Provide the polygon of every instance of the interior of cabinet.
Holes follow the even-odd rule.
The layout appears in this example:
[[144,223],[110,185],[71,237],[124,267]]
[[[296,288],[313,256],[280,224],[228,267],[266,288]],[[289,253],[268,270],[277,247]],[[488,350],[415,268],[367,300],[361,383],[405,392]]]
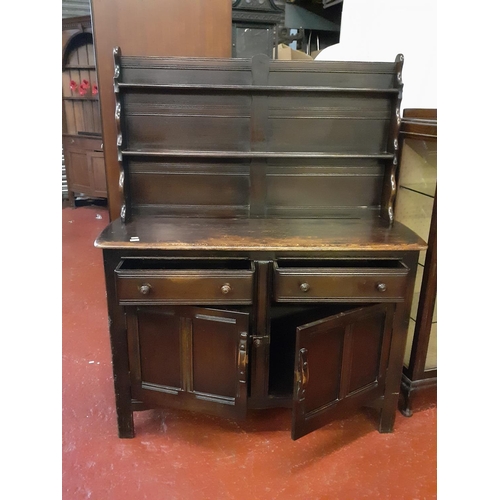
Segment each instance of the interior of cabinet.
[[398,185],[398,196],[395,209],[395,218],[410,227],[427,242],[427,249],[420,252],[416,276],[416,284],[411,306],[409,322],[409,332],[405,352],[401,385],[403,397],[400,402],[400,409],[405,416],[412,416],[412,404],[415,393],[425,388],[434,387],[437,383],[437,109],[408,109],[403,112],[400,134],[401,149]]
[[128,258],[123,260],[117,268],[118,271],[137,270],[147,271],[150,270],[252,270],[252,264],[250,260],[246,259],[225,259],[221,258],[206,260],[208,259],[197,259],[187,258],[183,259],[175,258]]
[[[437,183],[437,142],[413,138],[404,138],[402,148],[398,195],[396,211],[396,219],[402,222],[427,241],[429,237],[431,222]],[[419,300],[421,296],[423,272],[425,264],[426,250],[420,252],[417,272],[415,289],[412,302],[409,330],[405,353],[405,367],[409,366],[411,353],[414,337]],[[429,344],[425,364],[425,370],[437,369],[437,302],[433,314]]]

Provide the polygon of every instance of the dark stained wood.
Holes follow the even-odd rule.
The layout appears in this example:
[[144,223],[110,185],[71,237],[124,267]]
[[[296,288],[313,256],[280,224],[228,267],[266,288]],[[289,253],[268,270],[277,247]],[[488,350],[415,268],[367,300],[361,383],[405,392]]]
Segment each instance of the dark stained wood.
[[[122,191],[124,222],[130,222],[134,216],[171,213],[186,216],[315,217],[343,216],[356,210],[362,216],[382,215],[391,222],[395,187],[397,136],[402,83],[400,77],[402,62],[398,57],[395,63],[365,63],[317,62],[312,66],[303,62],[273,61],[261,54],[249,59],[142,57],[122,55],[119,48],[114,48],[115,116],[117,135],[117,159],[120,170],[129,169]],[[241,162],[221,175],[233,175],[234,182],[221,192],[214,164],[224,162]],[[213,158],[212,165],[202,165],[209,158]],[[184,187],[187,182],[194,186],[192,190]]]
[[377,267],[378,262],[375,260],[369,264],[370,267],[361,266],[354,261],[351,267],[335,267],[335,261],[328,261],[321,263],[321,267],[311,268],[307,266],[307,262],[301,263],[302,267],[286,267],[286,260],[283,266],[275,264],[274,285],[274,297],[277,302],[316,302],[392,302],[403,301],[407,283],[408,268],[402,266],[399,261],[394,261],[394,267]]
[[392,226],[380,219],[330,219],[326,220],[308,219],[223,219],[143,217],[124,225],[118,219],[110,224],[95,241],[98,248],[168,250],[283,251],[311,251],[322,252],[347,250],[352,251],[391,251],[422,250],[426,248],[425,242],[409,229],[396,221]]
[[[107,254],[121,257],[114,261],[113,307],[127,316],[129,372],[124,373],[123,360],[117,363],[120,399],[132,392],[129,409],[170,407],[243,418],[247,408],[293,407],[292,438],[297,439],[344,413],[368,404],[380,410],[379,431],[388,433],[393,427],[418,256],[426,243],[408,228],[387,216],[392,203],[399,101],[401,63],[305,63],[272,61],[260,55],[251,59],[225,59],[122,56],[119,49],[114,50],[116,158],[120,171],[120,212],[94,243]],[[120,410],[124,435],[129,417],[128,407]]]
[[408,277],[407,285],[404,302],[396,304],[392,328],[392,333],[388,365],[387,371],[383,405],[380,411],[379,432],[386,433],[393,431],[399,396],[401,377],[404,359],[404,355],[408,331],[410,313],[412,297],[415,284],[415,278],[418,259],[418,254],[413,253],[407,257],[405,264],[408,268],[414,270]]
[[111,221],[119,217],[123,201],[118,182],[120,173],[117,159],[115,122],[114,117],[115,109],[113,91],[113,75],[114,71],[112,51],[115,46],[120,46],[124,53],[131,55],[151,55],[231,57],[231,0],[212,0],[208,2],[204,0],[167,0],[160,2],[156,0],[144,0],[140,2],[133,0],[100,0],[91,2],[92,16],[100,94],[100,99],[108,190],[108,203]]
[[179,269],[173,268],[167,259],[163,268],[156,267],[148,267],[148,260],[138,269],[123,269],[120,265],[117,269],[117,293],[120,304],[209,304],[252,304],[253,266],[248,265],[248,269],[231,270],[227,269],[210,269],[198,268],[195,262],[185,264],[186,269]]
[[268,398],[269,378],[269,370],[270,318],[272,265],[272,261],[256,261],[255,285],[254,320],[254,330],[252,333],[252,356],[250,386],[250,394],[249,405],[255,408],[262,407],[266,407],[266,403]]
[[173,391],[179,391],[182,385],[181,364],[181,319],[172,310],[155,308],[137,308],[129,307],[127,311],[127,318],[129,358],[132,388],[132,396],[141,399],[142,383],[150,384],[167,388]]
[[331,420],[333,416],[346,409],[361,405],[383,393],[387,359],[392,322],[393,305],[375,305],[364,308],[355,309],[315,321],[297,328],[293,414],[292,419],[292,439],[297,439],[320,427]]
[[108,318],[110,337],[116,410],[117,414],[118,436],[122,438],[134,438],[134,428],[132,404],[132,384],[129,369],[129,347],[127,339],[128,332],[125,316],[122,309],[118,304],[116,292],[115,269],[120,261],[120,255],[112,251],[104,251],[103,255],[106,286],[106,293],[108,308]]
[[403,87],[402,78],[402,71],[404,58],[402,54],[398,54],[396,58],[396,72],[394,78],[394,85],[399,90],[397,99],[395,105],[393,106],[388,141],[387,150],[393,153],[393,160],[389,168],[386,169],[382,196],[382,205],[381,216],[392,223],[394,218],[394,204],[396,196],[397,188],[396,174],[399,156],[399,148],[398,135],[401,121],[400,108],[402,97],[402,91]]
[[155,307],[127,307],[128,337],[130,357],[132,396],[147,405],[163,407],[179,407],[221,415],[237,417],[246,414],[246,394],[242,394],[241,387],[246,392],[247,377],[248,313],[189,307],[161,308]]

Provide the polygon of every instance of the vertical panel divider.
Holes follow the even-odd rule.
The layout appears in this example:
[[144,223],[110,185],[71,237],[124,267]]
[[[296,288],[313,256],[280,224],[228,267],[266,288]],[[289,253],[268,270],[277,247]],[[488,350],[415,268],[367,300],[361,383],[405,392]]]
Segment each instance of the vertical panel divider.
[[346,328],[344,335],[343,342],[341,368],[341,375],[339,395],[339,399],[345,398],[349,392],[350,381],[351,377],[351,370],[353,351],[352,353],[353,337],[353,325],[349,324]]
[[181,318],[181,333],[180,331],[181,339],[181,355],[182,389],[186,392],[193,392],[193,363],[192,365],[193,357],[193,329],[192,320],[189,318]]
[[254,304],[255,328],[252,332],[252,358],[250,379],[251,381],[251,395],[254,400],[259,401],[264,401],[268,396],[269,379],[270,321],[271,293],[272,261],[256,261]]
[[[250,152],[264,152],[269,151],[269,142],[268,95],[257,93],[253,93],[251,99],[250,136]],[[267,167],[267,158],[252,158],[250,164],[250,217],[266,217],[267,197],[266,181]],[[264,86],[268,85],[269,75],[269,67],[270,59],[266,55],[260,54],[253,57],[251,66],[252,76],[252,84],[258,86]]]
[[137,311],[133,308],[127,308],[126,314],[127,328],[127,335],[129,359],[130,379],[131,380],[132,396],[137,398],[142,387],[141,372],[140,346],[139,329]]

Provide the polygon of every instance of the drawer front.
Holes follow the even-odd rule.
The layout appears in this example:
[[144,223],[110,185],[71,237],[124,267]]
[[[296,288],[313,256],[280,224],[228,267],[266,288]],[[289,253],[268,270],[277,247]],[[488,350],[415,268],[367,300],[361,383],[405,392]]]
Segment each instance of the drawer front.
[[197,272],[193,271],[189,273],[169,273],[117,274],[117,292],[120,304],[248,304],[252,303],[252,273],[218,273],[217,275],[209,274],[203,271]]
[[275,268],[274,279],[274,299],[278,302],[306,302],[310,301],[319,302],[339,301],[380,302],[399,302],[404,300],[406,288],[408,269],[395,270],[357,269],[317,269],[313,271],[309,269],[285,269]]

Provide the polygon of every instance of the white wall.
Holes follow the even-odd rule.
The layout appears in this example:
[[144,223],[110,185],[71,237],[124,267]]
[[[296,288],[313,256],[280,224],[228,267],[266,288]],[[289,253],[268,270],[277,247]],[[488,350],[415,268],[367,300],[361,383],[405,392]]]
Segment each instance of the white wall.
[[328,47],[318,55],[317,60],[370,61],[393,61],[398,53],[404,54],[403,77],[404,88],[401,109],[410,108],[437,108],[437,0],[344,0],[339,44]]

